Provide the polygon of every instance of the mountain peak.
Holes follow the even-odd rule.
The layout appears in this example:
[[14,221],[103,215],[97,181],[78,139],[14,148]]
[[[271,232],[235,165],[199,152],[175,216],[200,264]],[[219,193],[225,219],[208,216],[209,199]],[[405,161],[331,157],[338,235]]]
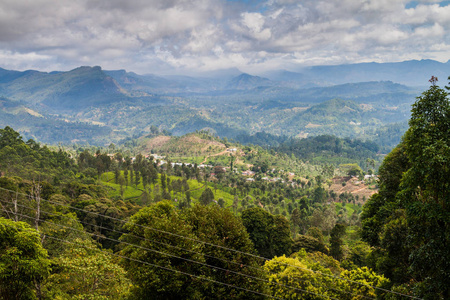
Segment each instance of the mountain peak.
[[236,89],[240,90],[245,89],[251,89],[262,86],[273,86],[273,84],[269,79],[257,76],[255,76],[245,73],[243,73],[231,79],[228,83],[226,87],[228,89]]

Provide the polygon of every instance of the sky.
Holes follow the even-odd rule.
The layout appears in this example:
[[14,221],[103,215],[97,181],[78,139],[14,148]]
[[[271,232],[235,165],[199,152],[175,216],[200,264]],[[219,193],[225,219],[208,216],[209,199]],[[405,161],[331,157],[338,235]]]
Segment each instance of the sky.
[[0,0],[0,67],[15,70],[67,71],[80,66],[99,66],[108,70],[124,69],[141,74],[187,74],[237,68],[241,71],[256,74],[270,70],[283,69],[294,71],[304,66],[372,62],[394,62],[416,59],[432,59],[443,62],[450,60],[450,1],[354,0],[182,0]]

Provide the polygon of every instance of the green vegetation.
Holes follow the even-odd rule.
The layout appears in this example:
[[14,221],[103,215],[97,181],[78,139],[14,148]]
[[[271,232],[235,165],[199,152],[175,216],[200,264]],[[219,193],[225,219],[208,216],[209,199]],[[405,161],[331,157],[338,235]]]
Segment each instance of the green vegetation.
[[[146,249],[127,246],[120,252],[124,255],[139,260],[135,262],[128,260],[124,260],[124,265],[135,285],[132,292],[135,298],[142,299],[149,295],[153,295],[157,299],[163,299],[181,297],[186,299],[211,298],[244,298],[248,293],[244,291],[225,286],[215,285],[214,281],[226,282],[231,285],[243,286],[247,289],[264,292],[265,288],[261,281],[255,281],[250,278],[260,276],[261,272],[254,268],[258,266],[258,259],[237,253],[230,253],[229,248],[247,253],[254,253],[253,246],[241,221],[228,210],[221,209],[216,205],[204,206],[196,205],[191,208],[179,212],[170,203],[164,202],[140,210],[124,227],[130,231],[130,235],[125,235],[122,239],[134,245],[139,245]],[[235,272],[244,273],[247,277],[228,275]],[[155,265],[162,266],[170,266],[169,270],[154,267]],[[142,226],[151,226],[159,231],[146,229]],[[184,273],[194,274],[188,281]],[[144,250],[157,248],[158,252]],[[220,247],[212,247],[211,243]],[[251,295],[250,298],[259,298]],[[162,245],[159,241],[165,241]],[[146,237],[144,241],[140,238]]]
[[[402,299],[405,295],[427,299],[445,299],[449,297],[449,257],[448,199],[449,121],[450,107],[447,93],[433,83],[414,104],[409,128],[401,144],[388,154],[379,168],[379,191],[366,202],[366,196],[359,198],[360,191],[374,185],[379,148],[373,142],[338,138],[327,135],[300,140],[289,138],[274,138],[268,134],[255,135],[255,141],[273,141],[268,145],[245,145],[202,131],[173,138],[156,127],[150,127],[146,136],[103,148],[73,145],[69,154],[61,147],[53,149],[30,140],[26,142],[10,126],[0,130],[0,200],[1,206],[0,241],[0,294],[2,299],[47,299],[88,298],[103,299],[184,298],[188,299],[211,298],[262,299],[267,297],[321,299],[328,297],[339,299]],[[333,106],[336,110],[336,118],[344,113],[354,113],[358,108],[347,102],[335,101],[303,112],[318,115]],[[214,112],[205,111],[205,118],[213,118]]]
[[448,204],[449,176],[448,162],[449,158],[449,125],[450,104],[447,92],[436,85],[437,78],[432,77],[430,88],[419,97],[413,107],[409,128],[401,144],[388,155],[380,168],[380,192],[372,197],[364,208],[362,216],[363,239],[375,248],[371,260],[374,267],[392,280],[399,290],[407,290],[426,299],[446,299],[450,297],[450,277],[447,267],[450,256],[448,245],[450,241],[449,226],[450,213]]
[[23,222],[16,222],[4,218],[0,218],[0,294],[2,299],[35,299],[39,291],[35,287],[41,285],[50,272],[50,263],[47,252],[41,245],[39,233],[31,228],[31,226]]
[[[291,257],[280,256],[266,263],[264,268],[272,274],[269,276],[271,295],[285,299],[323,299],[323,297],[332,297],[338,299],[356,299],[365,297],[378,298],[384,298],[385,295],[376,289],[385,287],[390,282],[386,278],[375,273],[366,267],[349,270],[343,269],[339,262],[318,252],[310,254],[302,250]],[[276,284],[279,282],[283,282],[285,286],[280,286]]]
[[70,71],[46,73],[35,71],[22,72],[1,70],[0,83],[0,126],[12,126],[24,136],[45,143],[73,143],[102,145],[148,134],[153,126],[161,131],[170,132],[177,137],[199,130],[207,130],[221,137],[232,138],[244,144],[252,143],[261,145],[259,140],[248,136],[263,132],[278,136],[303,137],[331,134],[341,137],[360,138],[376,141],[385,153],[395,146],[406,128],[400,127],[396,129],[390,124],[407,121],[409,114],[409,108],[418,92],[414,89],[388,81],[354,83],[323,87],[305,88],[298,81],[294,86],[292,80],[278,82],[246,74],[241,75],[227,82],[216,79],[182,78],[165,78],[154,76],[141,76],[123,71],[105,71],[98,67],[81,67]]

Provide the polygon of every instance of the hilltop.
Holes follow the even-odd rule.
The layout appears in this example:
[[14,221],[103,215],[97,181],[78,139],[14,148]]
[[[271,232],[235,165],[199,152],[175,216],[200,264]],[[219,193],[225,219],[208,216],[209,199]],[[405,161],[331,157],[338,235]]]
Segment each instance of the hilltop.
[[[295,137],[305,137],[323,134],[331,134],[341,137],[376,139],[387,151],[399,141],[403,132],[397,130],[410,117],[410,107],[418,93],[417,82],[408,81],[408,66],[424,76],[432,69],[439,75],[449,71],[448,64],[429,61],[416,61],[393,64],[363,64],[308,68],[297,72],[281,70],[262,76],[236,72],[221,74],[213,74],[209,77],[163,76],[152,74],[141,75],[123,70],[112,71],[104,70],[100,67],[80,67],[70,71],[62,72],[19,71],[0,69],[0,92],[4,103],[8,102],[9,108],[2,104],[0,109],[3,119],[9,121],[3,125],[13,125],[26,136],[48,143],[75,142],[102,145],[108,141],[116,142],[124,138],[143,135],[153,126],[179,136],[198,130],[208,130],[220,136],[234,139],[264,131],[273,135]],[[65,123],[70,128],[65,135],[61,129]],[[17,115],[22,122],[15,121]],[[402,73],[405,80],[400,80]]]

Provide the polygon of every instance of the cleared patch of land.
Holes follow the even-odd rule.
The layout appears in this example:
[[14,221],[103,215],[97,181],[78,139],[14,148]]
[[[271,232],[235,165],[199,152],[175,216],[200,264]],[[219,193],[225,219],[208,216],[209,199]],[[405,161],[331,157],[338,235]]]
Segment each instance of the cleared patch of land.
[[357,195],[359,200],[356,202],[362,202],[364,198],[367,200],[371,196],[376,193],[377,193],[378,189],[376,189],[374,184],[366,184],[365,182],[361,181],[356,177],[336,177],[332,179],[332,184],[329,189],[332,190],[339,195],[339,194],[347,192],[351,193],[355,198]]

